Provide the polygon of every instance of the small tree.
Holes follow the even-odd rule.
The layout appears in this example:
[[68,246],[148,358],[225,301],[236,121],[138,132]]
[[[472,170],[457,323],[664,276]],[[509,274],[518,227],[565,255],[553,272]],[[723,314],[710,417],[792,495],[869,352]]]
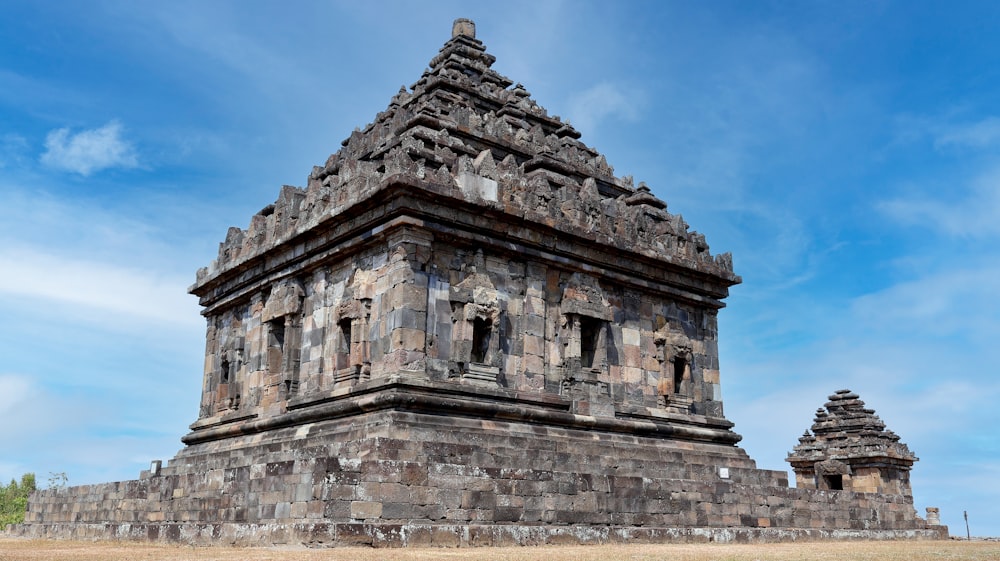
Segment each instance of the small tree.
[[36,488],[35,474],[27,473],[22,476],[20,483],[12,479],[9,485],[0,486],[0,529],[9,524],[19,524],[23,522],[26,514],[28,497]]

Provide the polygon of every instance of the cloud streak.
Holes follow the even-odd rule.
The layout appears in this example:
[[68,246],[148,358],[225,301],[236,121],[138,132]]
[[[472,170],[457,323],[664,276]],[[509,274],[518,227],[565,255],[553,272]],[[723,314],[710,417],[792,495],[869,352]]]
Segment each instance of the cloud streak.
[[28,396],[31,390],[31,382],[22,376],[9,375],[0,375],[0,418],[4,417]]
[[878,204],[879,210],[901,223],[910,226],[926,227],[950,236],[982,238],[1000,235],[1000,164],[980,174],[972,180],[965,190],[965,196],[957,200],[946,200],[941,197],[932,197],[924,195],[891,199]]
[[958,333],[971,336],[997,332],[996,318],[1000,316],[1000,287],[995,281],[1000,275],[1000,266],[986,266],[978,268],[950,268],[897,284],[877,292],[858,297],[852,304],[853,315],[868,328],[890,329],[895,333],[919,333],[925,336],[939,337]]
[[51,131],[47,136],[45,142],[46,151],[42,155],[40,161],[45,165],[57,169],[73,172],[86,177],[98,171],[113,168],[135,168],[139,166],[138,158],[132,145],[122,137],[124,127],[117,121],[112,121],[103,126],[73,134],[68,127]]
[[7,168],[22,164],[24,160],[24,156],[28,149],[29,145],[27,139],[23,136],[13,133],[7,133],[0,136],[0,169]]
[[595,130],[602,121],[613,118],[621,119],[627,121],[635,121],[640,115],[641,98],[634,90],[626,91],[614,84],[604,82],[595,85],[573,96],[569,103],[569,115],[574,126],[584,134],[594,134]]
[[181,326],[196,325],[198,318],[194,299],[185,294],[185,282],[177,278],[170,278],[107,263],[68,257],[25,247],[0,247],[0,269],[5,272],[0,277],[0,297],[25,297],[82,306],[101,313],[95,316],[101,318],[108,313],[133,317],[156,323]]
[[946,126],[937,131],[934,143],[936,148],[955,147],[966,147],[976,149],[984,149],[1000,144],[1000,118],[991,116],[972,123],[957,125]]

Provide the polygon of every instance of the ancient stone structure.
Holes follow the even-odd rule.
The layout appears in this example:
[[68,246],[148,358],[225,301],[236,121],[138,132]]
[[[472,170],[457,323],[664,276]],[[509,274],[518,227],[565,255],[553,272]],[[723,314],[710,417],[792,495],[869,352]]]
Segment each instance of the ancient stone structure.
[[847,390],[841,390],[830,396],[824,408],[818,409],[811,430],[806,432],[787,459],[795,470],[797,487],[804,489],[848,490],[866,493],[912,495],[908,474],[917,459],[895,433],[888,430],[872,409],[866,409],[858,395]]
[[[788,487],[787,473],[756,469],[724,415],[720,387],[717,317],[730,286],[740,282],[728,254],[712,256],[706,242],[643,185],[615,175],[603,156],[581,142],[579,132],[538,105],[524,88],[496,72],[471,20],[457,20],[451,37],[412,88],[402,88],[370,125],[353,133],[324,165],[313,169],[305,188],[283,187],[276,202],[253,217],[247,229],[230,228],[215,263],[199,272],[191,291],[200,298],[208,326],[201,411],[177,456],[134,480],[38,493],[31,503],[22,535],[186,540],[196,542],[410,545],[468,545],[619,541],[931,537],[947,532],[918,519],[904,474],[914,459],[899,445],[879,457],[833,453],[834,428],[817,422],[815,441],[803,441],[794,460],[801,481],[829,465],[842,470],[841,491]],[[840,394],[837,430],[852,434],[855,397]],[[865,415],[861,437],[881,428]]]

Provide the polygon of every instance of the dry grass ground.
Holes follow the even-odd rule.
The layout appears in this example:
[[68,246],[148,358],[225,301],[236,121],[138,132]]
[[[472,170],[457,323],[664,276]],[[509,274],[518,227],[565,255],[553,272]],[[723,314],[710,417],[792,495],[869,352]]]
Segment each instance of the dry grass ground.
[[683,544],[582,546],[454,549],[375,549],[359,548],[325,549],[229,548],[196,548],[184,546],[131,543],[46,541],[0,538],[0,561],[259,561],[270,560],[293,561],[437,561],[668,561],[921,561],[1000,561],[1000,542],[935,541],[929,542],[828,542],[755,545]]

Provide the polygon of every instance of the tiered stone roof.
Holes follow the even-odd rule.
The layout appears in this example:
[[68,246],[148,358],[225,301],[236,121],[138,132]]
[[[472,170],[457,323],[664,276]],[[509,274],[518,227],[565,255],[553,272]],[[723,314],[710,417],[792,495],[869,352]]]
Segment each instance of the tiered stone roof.
[[703,235],[690,230],[681,215],[668,213],[666,203],[654,196],[643,182],[634,187],[632,177],[618,177],[602,155],[579,140],[581,134],[568,123],[547,113],[522,86],[491,69],[495,59],[475,36],[475,26],[470,20],[456,20],[451,38],[431,61],[430,66],[410,89],[403,87],[374,121],[345,140],[341,149],[310,173],[306,189],[284,186],[277,201],[254,216],[246,229],[231,227],[212,266],[199,270],[195,287],[253,261],[325,224],[327,228],[360,202],[376,198],[381,190],[399,182],[443,196],[474,202],[527,221],[550,226],[573,236],[676,265],[726,285],[738,283],[729,253],[712,256]]
[[811,430],[806,431],[787,459],[794,466],[832,459],[853,463],[860,461],[886,461],[910,465],[918,459],[893,431],[886,429],[885,423],[875,414],[874,409],[868,409],[856,393],[843,389],[830,395],[824,407],[817,410]]

